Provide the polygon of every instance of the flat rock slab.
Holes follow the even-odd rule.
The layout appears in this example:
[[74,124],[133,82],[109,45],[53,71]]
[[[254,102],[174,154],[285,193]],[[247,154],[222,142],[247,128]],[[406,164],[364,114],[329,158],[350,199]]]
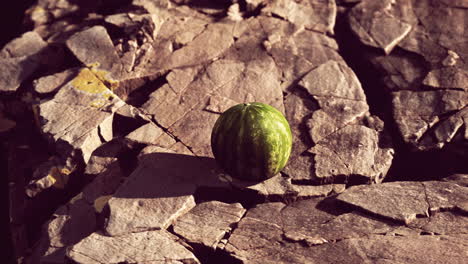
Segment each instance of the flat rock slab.
[[385,87],[391,93],[395,122],[404,141],[417,151],[425,151],[451,148],[451,155],[458,153],[466,153],[466,144],[467,136],[466,129],[467,103],[467,54],[465,45],[458,41],[465,38],[462,28],[464,18],[467,14],[466,8],[459,8],[464,5],[454,1],[433,2],[425,0],[416,2],[412,1],[382,1],[378,2],[366,0],[361,2],[350,11],[349,16],[351,28],[357,35],[362,43],[382,49],[389,55],[387,56],[368,50],[370,60],[382,74]]
[[[413,263],[427,263],[436,260],[446,260],[462,264],[467,255],[466,230],[467,224],[466,217],[459,213],[443,212],[434,212],[429,218],[418,218],[407,226],[401,225],[402,221],[389,221],[383,218],[374,218],[375,213],[367,210],[355,211],[351,207],[347,208],[340,203],[340,196],[346,196],[348,192],[353,193],[353,187],[340,194],[337,199],[332,197],[324,199],[312,199],[296,202],[288,205],[281,203],[266,203],[258,205],[247,212],[229,238],[224,250],[243,263],[340,263],[344,262],[357,263],[405,263],[409,260]],[[392,207],[392,199],[382,200],[381,208]],[[369,204],[375,204],[370,195],[360,191]],[[446,220],[452,220],[453,224],[442,226]],[[404,195],[410,199],[414,198]]]
[[105,231],[112,236],[153,229],[165,229],[170,225],[180,216],[186,213],[195,206],[194,193],[199,186],[217,187],[229,185],[218,178],[216,172],[216,166],[213,159],[177,154],[169,150],[156,147],[148,147],[140,157],[138,166],[123,184],[119,188],[109,201],[110,215]]
[[78,263],[100,264],[109,263],[141,263],[156,264],[171,263],[175,264],[190,263],[200,263],[194,255],[186,248],[178,242],[179,238],[163,230],[133,233],[117,237],[111,237],[105,236],[99,233],[94,233],[82,240],[67,251],[67,256],[74,261]]
[[119,166],[115,158],[112,158],[110,162],[106,162],[107,166],[99,173],[98,173],[93,181],[83,189],[83,191],[63,206],[59,207],[50,220],[43,226],[43,230],[38,245],[35,246],[33,254],[34,263],[64,263],[67,247],[74,245],[98,229],[98,221],[97,216],[102,210],[107,201],[121,183],[123,176]]
[[[92,152],[103,143],[100,138],[99,134],[104,134],[113,129],[107,121],[112,120],[114,112],[126,104],[116,96],[98,77],[92,69],[84,68],[80,70],[77,76],[70,81],[50,100],[38,105],[38,114],[41,119],[41,128],[44,134],[48,136],[55,142],[63,142],[69,145],[63,147],[64,153],[61,154],[65,156],[69,156],[71,151],[76,149],[81,150],[84,162],[88,161]],[[70,151],[69,146],[73,147]]]
[[405,223],[409,223],[415,220],[417,216],[429,216],[430,212],[457,208],[466,211],[467,205],[466,197],[468,197],[468,189],[454,183],[433,181],[427,182],[394,182],[384,183],[379,185],[357,186],[352,187],[342,194],[338,195],[337,199],[353,205],[375,214]]
[[211,248],[216,249],[220,241],[242,217],[246,210],[238,203],[232,204],[228,204],[216,201],[205,202],[200,203],[186,214],[178,218],[173,227],[174,232],[185,239],[187,242],[200,244]]

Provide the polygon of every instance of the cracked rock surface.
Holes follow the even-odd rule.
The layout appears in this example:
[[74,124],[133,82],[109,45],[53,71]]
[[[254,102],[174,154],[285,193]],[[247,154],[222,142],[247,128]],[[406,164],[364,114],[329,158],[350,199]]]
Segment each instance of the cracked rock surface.
[[[6,154],[11,239],[17,263],[312,263],[463,263],[468,257],[467,121],[468,113],[466,26],[468,7],[463,1],[397,0],[262,0],[210,1],[154,0],[105,1],[39,0],[25,12],[26,31],[0,49],[0,151]],[[218,117],[232,105],[258,101],[272,105],[285,115],[293,133],[293,147],[290,159],[281,173],[262,182],[241,181],[226,174],[216,165],[210,146],[211,130]],[[410,169],[421,167],[435,168],[444,164],[452,169],[428,175]]]

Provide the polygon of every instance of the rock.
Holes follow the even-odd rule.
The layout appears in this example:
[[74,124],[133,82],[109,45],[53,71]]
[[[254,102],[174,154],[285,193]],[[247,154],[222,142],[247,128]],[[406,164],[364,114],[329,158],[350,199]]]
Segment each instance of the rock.
[[[370,61],[382,74],[385,87],[391,94],[395,122],[403,139],[414,151],[433,151],[439,149],[451,149],[447,155],[449,160],[460,153],[466,153],[464,126],[465,106],[467,105],[465,80],[467,68],[466,63],[466,48],[457,40],[463,38],[463,31],[460,27],[462,19],[466,14],[466,10],[457,2],[435,2],[423,0],[417,3],[409,1],[385,1],[378,3],[371,1],[363,1],[352,9],[349,16],[353,29],[363,43],[389,49],[396,44],[399,51],[393,52],[386,56],[370,51],[365,51]],[[373,25],[377,31],[393,40],[392,45],[380,45],[376,42],[372,44],[371,30]],[[376,17],[392,17],[384,26],[388,30],[380,30]],[[405,34],[407,26],[411,27],[410,33]]]
[[[381,182],[390,167],[394,152],[382,138],[382,128],[371,128],[356,123],[365,117],[373,119],[377,117],[369,117],[369,110],[364,93],[358,80],[349,67],[337,61],[328,61],[306,74],[299,83],[311,97],[308,101],[301,98],[306,97],[305,92],[289,95],[285,102],[288,111],[287,117],[293,128],[294,146],[296,150],[292,153],[290,163],[284,171],[296,180],[312,180],[320,182],[332,182],[335,177],[345,175],[358,178],[363,177],[372,182]],[[311,157],[304,154],[306,150],[314,154],[313,163]],[[304,135],[304,129],[309,128],[309,135]],[[313,147],[307,150],[314,143]]]
[[[333,198],[305,200],[287,205],[280,203],[267,203],[258,205],[247,212],[229,238],[224,250],[243,263],[330,263],[351,262],[404,263],[409,257],[413,263],[425,263],[434,259],[440,260],[439,253],[444,255],[447,259],[456,263],[462,263],[465,256],[464,249],[467,245],[459,242],[466,238],[465,232],[466,224],[459,225],[455,224],[445,227],[439,226],[442,216],[446,219],[452,218],[455,223],[465,222],[463,216],[444,212],[437,213],[432,220],[411,223],[411,229],[370,216],[365,213],[346,209]],[[446,255],[440,252],[435,253],[431,249],[446,250],[451,253]],[[338,197],[352,191],[351,187]],[[432,232],[437,235],[423,235]],[[454,234],[461,231],[462,235]],[[442,233],[433,232],[437,230]]]
[[97,69],[99,74],[98,77],[103,81],[108,81],[111,83],[122,79],[123,71],[123,66],[111,40],[105,28],[101,26],[96,26],[75,34],[66,41],[67,46],[78,59],[85,65],[89,66],[93,65]]
[[31,57],[24,56],[20,57],[3,59],[0,59],[0,66],[2,70],[0,74],[0,91],[5,92],[13,92],[17,90],[23,81],[36,71],[39,66],[39,62],[37,58],[33,56]]
[[[457,132],[462,129],[467,113],[466,106],[468,103],[468,93],[462,91],[450,90],[445,91],[442,90],[438,91],[422,91],[418,92],[406,91],[393,92],[394,117],[404,140],[421,150],[425,150],[437,148],[443,148],[447,143],[451,142]],[[443,116],[450,112],[454,113],[448,117],[443,118]]]
[[177,242],[180,239],[164,230],[157,231],[152,231],[133,233],[117,237],[108,237],[98,233],[94,233],[82,240],[67,251],[67,256],[77,263],[91,263],[96,264],[129,262],[154,264],[161,263],[200,263],[196,257],[186,248]]
[[47,47],[47,43],[34,31],[30,31],[25,33],[19,37],[14,39],[5,45],[0,52],[0,58],[4,59],[8,58],[27,57],[37,54],[43,51]]
[[427,234],[436,235],[451,235],[466,234],[468,231],[468,223],[465,219],[467,218],[455,212],[447,211],[445,212],[436,212],[432,214],[429,218],[418,218],[409,224],[409,227],[420,229],[423,233]]
[[264,14],[275,15],[287,20],[299,27],[304,27],[305,29],[317,31],[325,33],[326,32],[333,34],[333,30],[335,22],[337,9],[336,8],[335,0],[319,1],[298,1],[298,2],[286,0],[276,0],[261,10]]
[[91,183],[84,188],[82,192],[73,198],[66,204],[57,209],[52,218],[44,225],[39,244],[34,248],[33,259],[39,263],[63,263],[65,260],[66,248],[77,243],[98,229],[98,224],[97,213],[101,212],[103,208],[96,208],[96,203],[101,203],[102,198],[112,194],[120,184],[123,176],[119,166],[114,158],[113,162],[108,165],[105,170],[101,171]]
[[300,199],[323,196],[327,196],[333,193],[339,193],[343,191],[345,187],[344,184],[334,184],[312,185],[303,185],[293,184],[291,178],[278,175],[259,183],[257,182],[250,182],[242,181],[229,177],[228,181],[232,183],[235,187],[245,190],[252,190],[262,197],[267,200],[284,199]]
[[142,126],[128,134],[126,137],[128,139],[135,142],[147,144],[152,144],[156,143],[157,139],[165,132],[160,128],[152,123],[146,123],[148,124]]
[[352,187],[342,194],[338,195],[337,199],[360,208],[377,215],[406,223],[410,223],[418,217],[429,216],[432,211],[451,210],[458,208],[466,211],[467,204],[463,197],[466,197],[468,189],[456,184],[446,182],[432,181],[426,182],[391,182],[378,185],[364,185]]
[[43,94],[47,93],[56,92],[67,83],[75,77],[78,73],[78,69],[67,69],[67,70],[51,75],[42,77],[38,79],[36,79],[33,83],[34,88],[36,92]]
[[186,214],[178,218],[173,227],[174,232],[178,235],[184,238],[187,242],[199,244],[215,249],[224,235],[230,232],[234,224],[238,222],[246,211],[240,203],[228,204],[216,201],[202,202],[196,206]]
[[53,99],[39,104],[38,109],[38,114],[42,121],[41,126],[42,132],[52,139],[52,141],[62,145],[61,154],[68,157],[73,150],[80,150],[85,164],[89,159],[92,152],[103,143],[100,138],[100,134],[105,135],[107,131],[99,131],[104,127],[100,126],[108,119],[112,119],[114,112],[125,104],[125,103],[112,93],[91,70],[85,68],[80,71],[78,75],[60,89]]
[[192,156],[177,154],[166,149],[151,146],[144,149],[140,155],[138,166],[123,184],[119,188],[109,201],[110,215],[105,231],[113,236],[126,234],[132,232],[138,232],[147,230],[164,229],[171,225],[177,218],[186,213],[195,206],[194,193],[199,186],[218,187],[229,187],[226,183],[221,182],[214,172],[215,166],[213,159],[199,158]]
[[[381,49],[387,54],[388,54],[409,34],[413,27],[414,18],[410,16],[411,12],[411,5],[403,1],[397,5],[395,5],[395,1],[387,0],[377,3],[370,1],[363,1],[352,9],[349,15],[350,26],[353,31],[364,44]],[[410,10],[405,10],[404,8],[408,8]]]
[[[255,62],[249,68],[240,63],[222,59],[212,63],[202,72],[198,73],[201,77],[189,82],[180,83],[170,82],[174,79],[181,80],[190,80],[190,76],[193,76],[195,69],[174,72],[174,77],[169,77],[169,85],[165,85],[154,92],[143,106],[144,111],[154,115],[155,120],[186,145],[197,155],[204,156],[212,156],[209,138],[211,129],[219,115],[203,109],[213,102],[210,98],[211,93],[218,98],[220,94],[229,95],[228,99],[234,102],[259,101],[266,102],[282,110],[281,96],[281,89],[278,81],[275,77],[274,61],[265,57],[265,62]],[[262,68],[266,69],[262,75],[258,71]],[[183,91],[182,94],[176,91]]]
[[452,175],[447,177],[441,180],[445,181],[452,182],[464,187],[468,187],[468,174],[454,174]]
[[5,45],[0,52],[0,65],[2,69],[0,73],[0,91],[5,92],[12,92],[16,91],[23,81],[27,79],[38,69],[41,64],[41,53],[47,48],[47,44],[36,32],[26,32],[21,37],[14,39]]

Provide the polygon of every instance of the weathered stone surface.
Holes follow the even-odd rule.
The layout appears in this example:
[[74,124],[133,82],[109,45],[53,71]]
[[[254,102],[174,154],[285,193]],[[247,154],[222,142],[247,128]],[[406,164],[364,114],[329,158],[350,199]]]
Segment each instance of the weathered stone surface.
[[[381,129],[367,127],[356,122],[365,118],[375,118],[368,115],[369,110],[364,93],[358,80],[350,68],[340,62],[330,60],[307,73],[299,83],[312,98],[305,100],[298,94],[291,94],[286,98],[285,103],[287,117],[293,127],[294,143],[294,150],[291,157],[291,161],[284,171],[297,180],[310,179],[321,182],[331,182],[335,176],[346,175],[362,176],[373,182],[381,182],[390,167],[394,151],[381,140]],[[315,144],[309,151],[314,154],[313,161],[311,157],[304,153],[314,142]],[[309,135],[304,135],[304,129],[309,128]]]
[[228,204],[216,201],[202,202],[196,206],[186,214],[178,218],[173,227],[174,232],[188,241],[186,242],[200,244],[215,249],[225,234],[231,231],[233,225],[238,222],[246,211],[240,203]]
[[94,233],[82,240],[67,251],[67,256],[77,263],[103,264],[106,263],[120,263],[124,262],[131,263],[146,263],[150,264],[169,263],[200,263],[196,257],[186,248],[177,242],[178,238],[164,230],[152,231],[132,233],[123,236],[113,237],[109,237],[98,233]]
[[11,41],[4,46],[0,52],[0,58],[13,58],[26,56],[30,56],[38,53],[42,51],[47,47],[47,44],[36,32],[30,31],[25,33],[19,37]]
[[192,156],[177,154],[171,151],[157,147],[146,147],[140,155],[138,167],[119,188],[109,201],[110,215],[106,228],[107,233],[114,236],[139,231],[154,229],[165,229],[179,217],[187,212],[195,206],[194,194],[198,186],[225,187],[229,185],[219,180],[215,171],[216,167],[213,159],[199,158]]
[[[404,263],[409,260],[416,263],[424,263],[442,259],[446,259],[461,264],[466,256],[466,243],[462,242],[466,233],[466,220],[464,216],[447,212],[439,212],[427,219],[417,219],[409,225],[409,228],[371,217],[363,213],[346,209],[333,198],[323,199],[314,199],[302,201],[287,205],[280,203],[267,203],[256,206],[248,211],[229,238],[225,250],[243,263],[338,263],[342,262],[361,263]],[[443,221],[453,219],[453,224],[442,226]],[[381,206],[391,206],[391,199],[388,204],[382,200]],[[350,188],[338,197],[354,191]],[[442,251],[451,252],[444,255]],[[438,253],[431,250],[435,249]]]
[[30,76],[39,66],[39,61],[37,57],[33,56],[22,56],[13,58],[0,59],[0,67],[3,69],[0,73],[0,91],[5,92],[13,92],[17,90],[22,82]]
[[[53,99],[43,103],[38,106],[38,114],[42,120],[41,127],[43,132],[59,144],[69,144],[63,146],[63,155],[70,155],[70,152],[75,149],[81,150],[84,162],[88,161],[92,152],[103,143],[99,136],[99,126],[108,119],[112,119],[113,114],[116,110],[124,105],[124,102],[111,92],[91,70],[85,68],[80,71],[78,75],[69,82],[55,95]],[[71,151],[69,145],[73,148]]]
[[276,0],[261,10],[265,13],[278,16],[289,21],[299,27],[303,27],[307,29],[322,32],[327,32],[333,34],[333,30],[337,13],[335,2],[334,0],[322,1],[302,1]]
[[[391,113],[405,143],[419,151],[447,149],[465,157],[467,144],[467,75],[464,19],[468,10],[463,1],[397,0],[296,0],[196,1],[174,0],[95,1],[77,4],[71,0],[41,0],[26,13],[34,29],[6,45],[0,53],[2,89],[16,94],[1,95],[6,98],[21,97],[23,107],[35,101],[34,109],[39,129],[51,141],[50,150],[57,156],[37,167],[25,169],[11,189],[24,197],[21,181],[30,182],[27,192],[32,199],[15,200],[10,208],[42,208],[41,199],[65,195],[69,192],[54,189],[36,196],[42,189],[49,187],[65,188],[70,175],[94,180],[70,201],[57,210],[45,225],[39,241],[23,241],[19,246],[34,245],[32,262],[57,263],[199,263],[194,254],[210,263],[207,247],[215,249],[214,255],[228,258],[227,254],[246,263],[462,263],[466,257],[467,211],[465,170],[454,170],[458,175],[432,182],[390,182],[378,185],[346,187],[358,183],[381,183],[392,163],[393,153],[385,124],[374,113],[387,120]],[[235,104],[252,101],[268,103],[282,111],[290,122],[294,138],[294,148],[288,165],[280,175],[259,183],[241,182],[223,173],[212,158],[209,138],[212,126],[221,113]],[[13,103],[4,115],[18,123],[16,128],[2,132],[2,136],[21,129],[31,116],[18,113]],[[15,236],[34,237],[34,227],[24,228],[22,213],[15,211],[14,218]],[[394,173],[413,162],[411,154],[396,161]],[[358,48],[346,32],[354,33],[365,45]],[[379,71],[368,75],[368,59]],[[393,109],[379,100],[392,97]],[[378,81],[382,81],[390,96],[384,95]],[[59,60],[42,52],[46,46]],[[397,138],[396,151],[406,150]],[[192,255],[185,241],[195,246]],[[245,210],[237,201],[250,208],[244,217]]]
[[[387,54],[396,43],[399,51],[392,53],[388,56],[382,56],[372,52],[364,52],[369,54],[370,60],[383,75],[383,80],[386,88],[392,92],[394,118],[402,137],[406,143],[416,150],[425,151],[445,148],[450,145],[452,153],[466,153],[466,138],[465,134],[466,118],[466,75],[467,67],[466,60],[467,54],[464,42],[459,40],[466,38],[463,28],[467,11],[456,1],[422,1],[381,1],[377,3],[373,1],[363,1],[351,10],[350,15],[351,26],[363,43],[386,49]],[[372,35],[373,26],[376,30],[377,36],[389,41],[378,42]],[[408,34],[407,28],[411,28]]]
[[436,181],[429,181],[427,182],[396,182],[384,183],[379,185],[357,186],[352,187],[342,194],[338,195],[337,199],[361,208],[372,213],[399,221],[409,223],[413,221],[419,216],[429,216],[430,212],[457,208],[466,211],[467,207],[466,200],[468,189],[459,185],[452,183]]
[[[442,90],[438,91],[422,91],[418,92],[406,91],[393,92],[394,117],[404,140],[421,150],[425,150],[444,147],[447,143],[451,142],[455,135],[462,130],[464,125],[466,126],[466,117],[468,113],[466,109],[468,102],[468,93],[464,91],[448,90]],[[444,117],[449,113],[455,113],[448,117]]]
[[412,15],[412,11],[410,1],[399,1],[395,5],[395,1],[387,0],[376,3],[373,1],[363,1],[351,10],[349,17],[351,29],[360,39],[363,43],[381,49],[388,55],[410,32],[415,19]]
[[39,244],[34,248],[33,257],[33,263],[63,263],[65,260],[66,248],[78,242],[98,229],[97,218],[97,214],[102,211],[102,204],[107,201],[102,199],[111,196],[120,184],[123,176],[119,166],[114,158],[112,163],[108,163],[105,169],[101,171],[91,183],[85,187],[81,193],[75,197],[65,205],[57,209],[52,218],[44,225]]
[[122,79],[122,70],[123,66],[111,40],[105,28],[101,26],[96,26],[78,33],[77,33],[67,40],[67,46],[80,61],[85,65],[94,65],[96,69],[104,71],[99,77],[104,80],[108,79],[113,80],[118,80]]
[[42,77],[34,81],[33,84],[35,91],[39,93],[49,93],[58,91],[64,85],[74,78],[78,73],[79,69],[67,69],[65,71],[51,75]]
[[136,142],[140,143],[149,144],[155,144],[158,140],[158,138],[162,136],[165,132],[160,128],[151,122],[144,125],[133,131],[129,134],[126,137],[126,139]]
[[313,197],[327,196],[333,193],[341,193],[345,188],[345,184],[334,184],[312,185],[303,185],[293,184],[291,178],[278,175],[259,183],[255,182],[241,181],[226,175],[228,181],[238,188],[252,190],[266,199],[279,199],[283,198],[292,199],[301,199]]

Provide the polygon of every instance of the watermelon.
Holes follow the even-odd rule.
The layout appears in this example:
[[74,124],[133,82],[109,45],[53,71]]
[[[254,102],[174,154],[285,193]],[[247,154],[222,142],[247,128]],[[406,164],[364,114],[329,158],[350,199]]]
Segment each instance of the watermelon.
[[279,173],[285,166],[289,158],[292,147],[292,136],[289,124],[281,112],[269,105],[261,103],[255,102],[235,105],[224,112],[218,119],[213,128],[211,136],[211,145],[213,154],[218,164],[227,174],[240,179],[252,181],[259,181],[267,179]]

